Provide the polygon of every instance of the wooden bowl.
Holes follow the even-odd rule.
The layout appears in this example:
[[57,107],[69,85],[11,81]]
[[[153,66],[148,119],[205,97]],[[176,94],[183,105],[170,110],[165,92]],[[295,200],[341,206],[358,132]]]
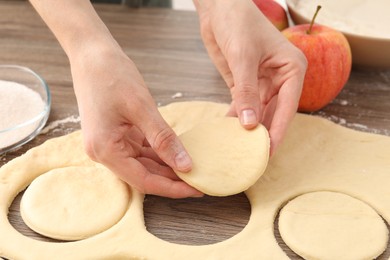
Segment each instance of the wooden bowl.
[[[354,34],[341,30],[334,28],[342,32],[347,38],[351,48],[353,65],[361,67],[382,68],[390,68],[390,38],[379,38]],[[286,0],[288,10],[292,20],[296,24],[301,24],[310,23],[310,19],[307,18],[300,13],[296,8],[295,3],[300,0]]]

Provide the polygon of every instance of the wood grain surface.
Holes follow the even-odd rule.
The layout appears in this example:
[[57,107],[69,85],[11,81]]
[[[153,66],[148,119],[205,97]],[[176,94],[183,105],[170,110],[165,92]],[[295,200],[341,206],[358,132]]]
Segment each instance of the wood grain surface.
[[[137,65],[158,104],[162,105],[177,101],[198,100],[229,102],[230,96],[226,86],[208,57],[199,34],[197,15],[193,12],[177,11],[166,9],[132,9],[119,5],[96,5],[96,9],[121,46]],[[28,3],[16,1],[0,1],[0,63],[5,64],[15,64],[28,67],[40,74],[47,81],[52,94],[52,109],[48,123],[78,115],[68,60],[62,49],[46,26]],[[223,198],[206,197],[201,199],[190,199],[174,200],[152,196],[147,196],[144,204],[145,220],[148,230],[157,236],[171,242],[183,244],[209,244],[224,240],[239,232],[246,224],[250,215],[250,205],[244,193],[234,196]],[[317,114],[347,127],[390,136],[390,71],[354,68],[349,81],[337,99]],[[60,124],[54,129],[38,137],[18,150],[0,156],[0,166],[50,138],[68,133],[80,128],[77,123]],[[19,206],[20,194],[10,208],[9,217],[11,223],[23,234],[40,239],[49,240],[38,235],[25,226],[19,215]],[[300,259],[284,244],[276,229],[275,234],[285,252],[293,259]],[[176,99],[171,98],[176,92],[181,92],[183,97]],[[390,255],[388,250],[378,259],[387,259]]]

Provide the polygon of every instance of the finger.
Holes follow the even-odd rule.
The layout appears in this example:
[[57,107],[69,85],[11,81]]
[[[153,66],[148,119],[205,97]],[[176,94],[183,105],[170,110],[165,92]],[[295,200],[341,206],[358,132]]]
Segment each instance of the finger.
[[123,156],[123,152],[106,152],[112,156],[109,157],[105,156],[105,165],[112,171],[117,174],[119,178],[126,182],[141,193],[150,194],[173,198],[198,197],[203,196],[203,194],[187,184],[181,181],[172,180],[162,175],[170,175],[167,170],[159,171],[155,165],[149,164],[149,167],[154,170],[159,172],[161,175],[153,174],[147,170],[142,163],[131,157]]
[[201,19],[200,28],[202,39],[203,41],[209,56],[212,61],[229,88],[233,85],[233,78],[229,67],[225,57],[222,52],[215,38],[214,31],[209,27],[211,27],[209,18],[206,16]]
[[252,55],[241,55],[242,56],[235,57],[230,63],[234,81],[234,85],[231,90],[232,96],[235,103],[236,112],[243,127],[250,129],[256,127],[260,119],[260,107],[261,103],[258,82],[258,59],[254,59]]
[[151,147],[147,139],[145,138],[143,142],[143,146],[147,147]]
[[263,115],[263,119],[261,123],[269,130],[271,127],[276,108],[277,107],[278,95],[274,95],[267,103],[264,108]]
[[271,138],[271,155],[273,154],[280,143],[281,143],[290,123],[293,119],[296,113],[298,106],[300,96],[301,92],[301,87],[304,81],[295,77],[286,81],[280,89],[274,114],[269,133]]
[[233,100],[230,105],[229,109],[226,115],[232,117],[237,117],[237,113],[235,105],[235,101]]
[[205,46],[210,58],[214,64],[228,87],[231,88],[233,85],[233,76],[226,60],[214,37],[212,36],[207,42],[205,39]]
[[189,155],[175,133],[164,120],[159,113],[157,109],[150,108],[145,111],[146,115],[142,117],[142,119],[135,122],[144,134],[147,140],[151,147],[162,160],[168,165],[172,168],[178,171],[183,172],[187,172],[191,170],[192,165],[192,161]]
[[139,128],[135,126],[130,126],[129,124],[129,126],[124,134],[124,136],[126,139],[126,140],[134,142],[140,145],[142,145],[145,139],[144,135],[143,134]]
[[173,198],[199,197],[205,196],[204,194],[182,181],[174,181],[169,179],[162,176],[150,174],[145,177],[144,183],[144,189],[146,194],[150,194]]
[[168,178],[172,180],[177,181],[181,180],[170,167],[169,167],[162,165],[155,161],[149,158],[141,157],[137,158],[137,159],[150,173],[155,174]]
[[154,148],[148,147],[142,147],[140,150],[140,152],[139,157],[143,157],[148,158],[162,165],[167,165],[157,154],[153,149]]

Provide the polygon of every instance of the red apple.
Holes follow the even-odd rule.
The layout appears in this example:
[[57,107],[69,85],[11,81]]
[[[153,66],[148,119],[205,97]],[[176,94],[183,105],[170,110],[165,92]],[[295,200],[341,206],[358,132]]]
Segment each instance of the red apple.
[[311,112],[321,109],[333,100],[340,92],[348,80],[351,70],[352,59],[350,47],[348,41],[342,33],[338,31],[322,25],[314,25],[314,19],[320,8],[319,6],[311,24],[304,24],[291,27],[281,31],[288,39],[304,53],[308,61],[308,65],[304,81],[302,93],[299,103],[298,111]]
[[273,0],[253,0],[253,1],[256,5],[268,19],[269,20],[270,20],[272,24],[280,30],[282,30],[288,27],[289,26],[288,21],[287,15],[285,10],[283,7]]

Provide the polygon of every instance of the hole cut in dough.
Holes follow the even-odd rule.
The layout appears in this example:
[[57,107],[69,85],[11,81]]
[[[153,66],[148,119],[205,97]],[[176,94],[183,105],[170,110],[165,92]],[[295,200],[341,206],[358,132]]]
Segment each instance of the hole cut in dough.
[[84,239],[105,231],[117,223],[124,215],[129,205],[131,195],[128,186],[109,171],[102,167],[66,167],[50,171],[40,176],[33,181],[25,192],[22,198],[20,207],[21,215],[26,225],[39,234],[56,239],[68,241]]
[[186,173],[176,172],[179,177],[187,183],[206,194],[214,196],[227,196],[237,194],[246,190],[256,182],[264,172],[268,163],[269,155],[270,141],[268,132],[264,126],[258,125],[255,129],[247,130],[242,127],[237,118],[231,117],[221,117],[210,120],[201,122],[190,130],[178,136],[192,158],[193,162],[192,170]]
[[352,197],[341,193],[335,192],[320,191],[305,194],[297,197],[286,204],[280,212],[279,223],[279,230],[282,238],[287,245],[295,252],[306,259],[320,259],[327,260],[342,259],[346,260],[363,259],[374,259],[384,252],[387,246],[388,238],[388,229],[382,218],[369,206],[363,202]]
[[[234,196],[223,197],[205,196],[200,198],[173,199],[156,196],[146,196],[144,203],[144,218],[146,227],[149,232],[155,236],[168,242],[184,245],[209,245],[224,241],[232,237],[242,231],[246,226],[249,220],[251,213],[251,207],[248,199],[243,192]],[[160,218],[162,214],[165,218]]]

